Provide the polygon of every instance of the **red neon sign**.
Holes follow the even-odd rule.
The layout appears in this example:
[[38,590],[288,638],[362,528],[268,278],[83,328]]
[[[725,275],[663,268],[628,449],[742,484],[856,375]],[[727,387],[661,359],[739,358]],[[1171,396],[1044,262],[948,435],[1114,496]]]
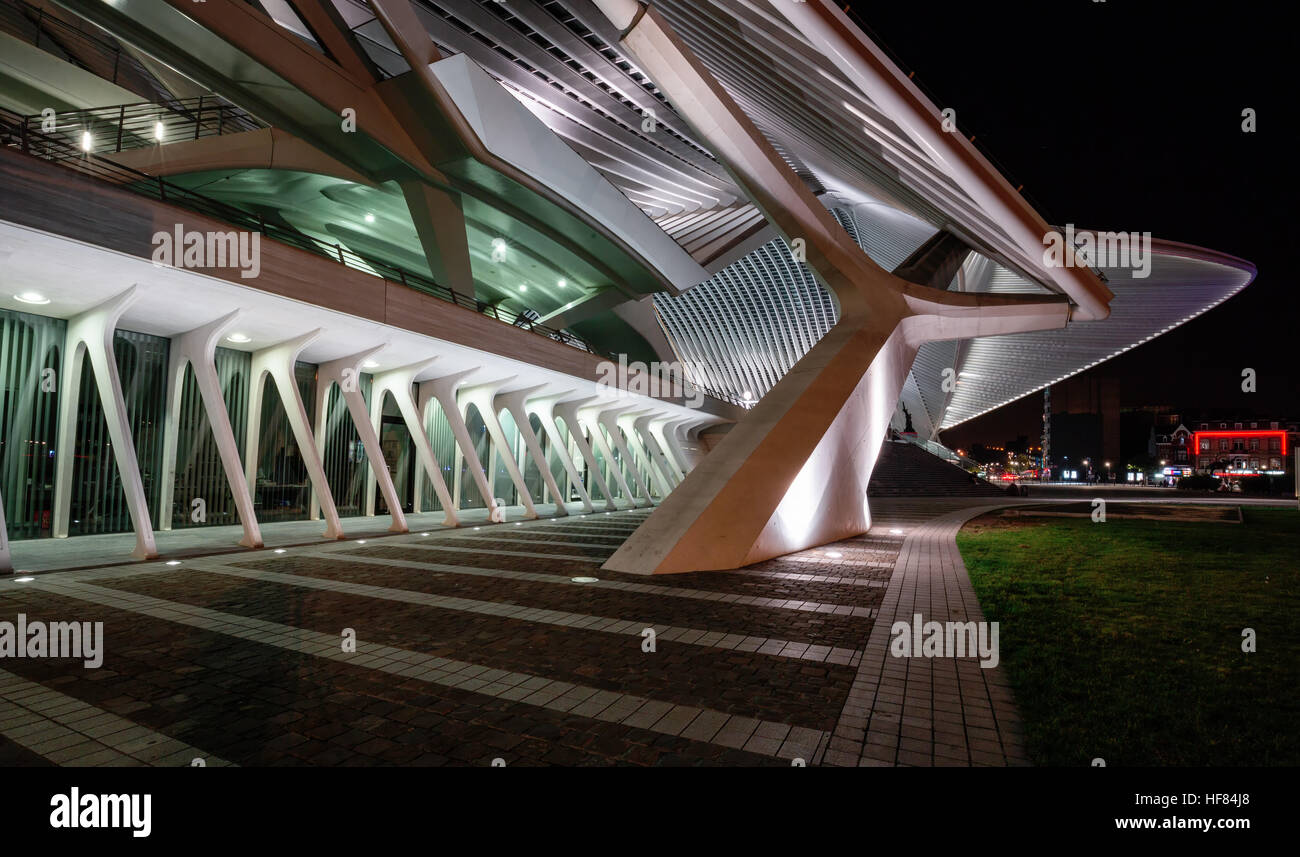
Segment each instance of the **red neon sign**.
[[[1280,438],[1281,456],[1286,456],[1287,452],[1286,444],[1287,440],[1287,432],[1282,430],[1224,430],[1220,431],[1201,431],[1193,432],[1193,447],[1196,454],[1201,454],[1201,449],[1199,441],[1202,436],[1207,438],[1216,437],[1245,438]],[[1208,449],[1206,453],[1212,453],[1218,450]],[[1257,452],[1263,452],[1268,450],[1257,450]]]

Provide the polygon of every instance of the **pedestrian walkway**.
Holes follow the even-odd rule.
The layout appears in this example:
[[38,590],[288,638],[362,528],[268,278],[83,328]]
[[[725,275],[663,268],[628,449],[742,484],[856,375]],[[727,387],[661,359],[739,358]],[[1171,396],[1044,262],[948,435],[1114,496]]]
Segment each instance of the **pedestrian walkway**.
[[856,676],[823,761],[838,765],[1027,765],[1022,726],[1002,667],[981,668],[978,657],[895,657],[890,653],[891,629],[896,621],[912,626],[918,613],[924,622],[981,622],[985,620],[954,539],[963,524],[976,516],[1013,503],[921,500],[878,501],[877,516],[869,536],[889,533],[905,537]]
[[[983,620],[953,538],[964,520],[1024,499],[878,498],[875,525],[864,535],[734,571],[646,577],[603,571],[601,564],[651,512],[634,510],[492,524],[472,519],[456,530],[417,520],[409,534],[386,534],[383,518],[357,519],[347,541],[322,541],[317,521],[267,527],[268,550],[213,552],[182,530],[167,560],[48,571],[0,581],[0,617],[105,622],[104,666],[96,671],[55,658],[5,660],[0,711],[0,759],[13,764],[188,764],[195,757],[235,765],[475,765],[504,764],[939,765],[1025,764],[1019,721],[1000,669],[982,670],[974,658],[893,658],[888,649],[893,622]],[[93,564],[93,552],[60,550],[49,563]]]

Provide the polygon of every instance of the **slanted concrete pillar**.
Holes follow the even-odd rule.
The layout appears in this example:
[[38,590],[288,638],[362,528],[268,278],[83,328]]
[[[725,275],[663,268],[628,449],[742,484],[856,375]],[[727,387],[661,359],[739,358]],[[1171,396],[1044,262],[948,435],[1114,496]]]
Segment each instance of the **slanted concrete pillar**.
[[685,419],[672,422],[663,428],[661,434],[666,448],[670,455],[670,459],[676,466],[683,480],[693,467],[693,463],[682,447],[683,432],[690,426],[695,424],[694,420]]
[[[319,518],[313,509],[318,505],[326,520],[325,538],[341,539],[344,535],[335,504],[311,427],[308,415],[297,386],[294,370],[295,364],[301,352],[321,335],[322,331],[318,329],[304,335],[258,351],[253,354],[250,374],[248,420],[245,449],[245,476],[250,491],[255,491],[259,452],[262,403],[265,381],[269,378],[274,382],[309,475],[314,494],[312,520]],[[321,398],[328,387],[316,397]]]
[[[413,389],[416,375],[428,368],[436,358],[431,358],[422,362],[376,374],[372,377],[371,402],[371,419],[376,432],[380,430],[385,393],[391,395],[410,434],[421,467],[416,469],[417,475],[424,474],[431,480],[444,512],[443,524],[452,527],[460,525],[454,502],[444,479],[422,419],[422,409],[418,407],[413,394]],[[414,487],[414,511],[419,512],[422,481],[417,479]]]
[[657,439],[651,429],[651,423],[663,422],[664,418],[650,411],[635,417],[632,424],[632,430],[639,439],[647,458],[649,469],[660,488],[661,497],[666,497],[676,486],[679,480],[669,464]]
[[416,179],[399,182],[434,280],[460,296],[464,305],[474,306],[475,295],[466,225],[459,196]]
[[0,574],[5,574],[12,573],[13,569],[10,548],[10,541],[7,533],[7,529],[3,505],[3,497],[0,495]]
[[133,286],[127,291],[71,319],[67,323],[62,372],[63,391],[60,395],[53,528],[55,538],[67,538],[69,527],[76,429],[83,361],[89,359],[106,420],[116,462],[136,538],[135,558],[154,559],[158,554],[113,348],[114,335],[118,321],[137,296],[137,287]]
[[545,386],[539,385],[530,388],[498,394],[493,407],[503,408],[510,413],[526,446],[546,485],[556,502],[558,516],[565,516],[569,514],[566,504],[567,497],[556,481],[546,456],[536,435],[532,428],[526,403],[527,399]]
[[[583,430],[590,431],[579,415],[579,407],[595,400],[595,396],[587,399],[568,401],[556,401],[555,406],[555,413],[564,420],[572,439],[586,463],[588,471],[595,482],[599,485],[604,496],[605,509],[611,511],[617,509],[616,495],[608,478],[603,477],[592,447]],[[611,470],[615,469],[611,463]]]
[[609,442],[617,432],[612,433],[608,440],[602,428],[601,417],[609,408],[608,404],[595,404],[578,410],[578,418],[590,435],[595,447],[606,461],[609,473],[618,487],[624,500],[634,509],[640,505],[636,496],[626,479],[618,460],[613,456],[613,449]]
[[[476,406],[483,420],[496,452],[501,458],[506,467],[508,473],[519,494],[525,508],[525,519],[534,519],[538,517],[532,498],[514,455],[514,451],[506,439],[499,421],[494,399],[501,384],[510,379],[503,381],[462,387],[458,394],[458,401],[465,407],[472,403]],[[489,467],[493,460],[489,455]]]
[[[499,510],[465,421],[464,414],[458,401],[456,391],[466,378],[479,370],[471,369],[422,382],[419,387],[419,399],[420,415],[425,415],[429,401],[436,399],[448,421],[464,461],[485,501],[491,521],[504,520],[504,510]],[[459,468],[457,468],[455,484],[457,491],[455,498],[455,508],[459,511]]]
[[550,449],[558,458],[564,468],[570,482],[576,487],[584,507],[586,513],[594,512],[594,506],[581,474],[571,456],[567,441],[562,435],[555,420],[555,406],[557,401],[569,393],[558,396],[547,396],[528,399],[526,403],[529,412],[536,415],[551,442]]
[[607,410],[602,416],[607,430],[624,457],[633,481],[644,497],[647,505],[654,505],[652,493],[640,465],[645,456],[632,429],[632,411],[636,408],[635,404]]
[[388,346],[382,345],[348,357],[322,364],[318,368],[318,398],[316,432],[317,451],[323,456],[326,434],[326,420],[328,416],[328,394],[332,385],[337,384],[350,417],[366,452],[370,470],[368,475],[364,511],[367,516],[375,515],[374,483],[376,479],[390,511],[391,521],[389,532],[405,533],[409,531],[401,503],[385,461],[379,439],[360,388],[360,379],[364,362]]
[[195,378],[244,533],[239,544],[251,548],[261,548],[263,543],[249,487],[243,472],[238,449],[215,365],[215,350],[221,337],[242,314],[237,310],[220,319],[173,338],[170,345],[162,476],[159,502],[161,530],[171,530],[171,510],[175,487],[179,423],[186,365],[192,366]]
[[[841,319],[719,443],[603,566],[610,570],[646,574],[731,569],[864,532],[871,526],[866,487],[901,388],[919,345],[926,341],[1063,327],[1070,314],[1066,301],[949,293],[915,285],[884,271],[857,246],[655,9],[626,0],[594,0],[622,33],[619,43],[673,103],[678,112],[727,167],[739,185],[786,239],[803,239],[807,263],[840,301]],[[802,4],[781,4],[782,13],[807,12]],[[1095,310],[1099,293],[1086,296]],[[1104,317],[1104,302],[1093,317]]]

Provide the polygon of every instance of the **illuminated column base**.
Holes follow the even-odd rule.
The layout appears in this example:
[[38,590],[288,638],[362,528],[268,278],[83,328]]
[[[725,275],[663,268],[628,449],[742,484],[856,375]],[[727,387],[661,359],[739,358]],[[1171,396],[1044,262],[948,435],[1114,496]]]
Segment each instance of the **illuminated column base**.
[[61,380],[62,388],[57,437],[56,479],[53,530],[55,538],[68,537],[76,430],[83,360],[89,359],[106,420],[115,459],[136,538],[133,556],[139,559],[150,559],[158,556],[145,493],[114,353],[113,342],[117,322],[136,298],[136,286],[132,287],[122,294],[69,320],[67,324]]
[[618,451],[624,466],[619,468],[620,472],[624,470],[631,474],[632,480],[628,485],[635,488],[636,493],[630,498],[635,506],[652,506],[653,502],[649,487],[645,482],[637,466],[637,459],[625,436],[620,420],[633,405],[621,405],[600,411],[597,418]]
[[376,481],[389,509],[392,522],[389,528],[389,532],[404,533],[409,531],[404,513],[384,457],[379,440],[360,387],[363,362],[386,346],[379,346],[351,356],[320,365],[318,369],[316,440],[318,454],[323,457],[326,438],[329,394],[332,385],[337,384],[349,415],[361,441],[369,463],[364,502],[364,511],[367,516],[375,516],[374,485]]
[[577,490],[586,513],[594,512],[594,506],[581,474],[571,456],[565,439],[562,435],[555,420],[555,406],[559,396],[533,398],[527,401],[527,410],[537,416],[550,441],[551,450],[555,453],[564,468],[570,482]]
[[[458,397],[458,402],[463,402],[466,407],[471,403],[477,408],[498,455],[503,462],[525,508],[525,519],[535,519],[539,517],[515,457],[513,449],[507,441],[499,421],[495,403],[495,396],[500,383],[490,383],[461,388]],[[489,467],[493,460],[489,455]]]
[[275,385],[308,473],[313,489],[311,520],[319,519],[318,507],[325,518],[327,527],[323,537],[331,539],[343,539],[343,531],[306,410],[298,389],[294,369],[298,357],[305,348],[321,335],[322,331],[318,329],[299,337],[255,352],[252,357],[249,390],[248,420],[245,449],[245,476],[250,492],[256,490],[257,467],[259,455],[262,403],[266,380],[270,378]]
[[[582,455],[592,479],[599,484],[604,495],[604,505],[607,512],[619,509],[609,479],[603,477],[592,446],[588,441],[584,428],[589,431],[579,413],[579,408],[594,398],[556,402],[555,413],[566,422],[570,436]],[[592,433],[594,438],[600,435],[597,431]]]
[[[601,416],[607,409],[606,404],[598,404],[578,409],[576,413],[579,423],[590,436],[595,449],[599,451],[606,463],[609,476],[605,481],[609,485],[611,477],[629,508],[635,508],[639,505],[635,496],[622,472],[622,468],[616,460],[601,425]],[[618,503],[611,495],[612,502]]]
[[[421,465],[416,472],[428,476],[442,505],[444,526],[454,527],[460,525],[454,503],[441,471],[412,392],[415,375],[433,363],[432,359],[422,363],[377,374],[373,377],[371,396],[371,422],[376,433],[381,425],[384,395],[391,395],[404,421]],[[414,486],[413,509],[419,513],[422,481],[417,479]]]
[[171,509],[174,497],[180,412],[186,365],[192,366],[196,382],[244,533],[239,544],[251,548],[261,548],[263,543],[250,491],[243,472],[237,444],[227,410],[215,364],[215,349],[219,340],[241,314],[237,310],[209,324],[171,339],[163,459],[163,474],[159,505],[162,530],[171,530]]
[[539,390],[541,385],[526,389],[499,394],[494,401],[494,406],[506,409],[511,415],[534,463],[538,468],[548,489],[554,499],[558,516],[568,516],[568,511],[565,502],[567,498],[555,479],[546,456],[536,435],[532,428],[526,404],[527,397]]
[[629,0],[595,0],[596,5],[622,33],[619,42],[727,168],[748,196],[788,241],[801,240],[806,263],[840,302],[840,320],[714,448],[603,566],[608,570],[643,574],[672,573],[736,568],[866,531],[871,526],[866,489],[901,388],[922,342],[1065,326],[1070,308],[1066,301],[949,293],[912,284],[881,269],[848,235],[655,9]]
[[[423,418],[430,402],[436,398],[450,427],[464,461],[487,507],[490,521],[504,521],[504,511],[498,508],[465,421],[456,393],[465,378],[478,370],[470,369],[450,375],[422,382],[419,387],[419,412]],[[459,492],[454,499],[454,508],[461,510]],[[460,484],[457,479],[453,484]]]

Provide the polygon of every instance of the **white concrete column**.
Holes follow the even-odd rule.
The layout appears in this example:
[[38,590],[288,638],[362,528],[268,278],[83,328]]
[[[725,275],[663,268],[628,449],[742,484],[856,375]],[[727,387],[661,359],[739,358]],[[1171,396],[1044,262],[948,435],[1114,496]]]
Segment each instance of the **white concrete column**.
[[251,548],[261,548],[263,543],[250,491],[242,469],[237,445],[215,365],[215,350],[221,337],[241,315],[240,309],[211,323],[172,338],[170,348],[163,464],[159,504],[162,530],[171,530],[171,510],[175,486],[179,423],[186,365],[192,365],[196,381],[244,533],[239,544]]
[[[495,449],[495,453],[500,456],[525,506],[525,519],[534,519],[538,517],[533,501],[517,462],[513,450],[507,441],[499,421],[494,399],[501,384],[511,379],[501,381],[462,387],[458,394],[458,401],[466,407],[471,403],[476,406],[484,422]],[[489,467],[493,462],[489,455]]]
[[596,404],[578,410],[578,418],[591,436],[592,440],[606,462],[610,473],[622,494],[623,499],[634,509],[640,505],[635,495],[622,472],[622,468],[614,457],[613,452],[602,430],[600,417],[608,408],[608,404]]
[[595,0],[597,6],[624,32],[618,42],[656,84],[783,236],[806,241],[806,262],[840,301],[841,319],[720,442],[602,567],[612,570],[648,574],[735,568],[866,531],[870,523],[866,487],[904,379],[920,344],[926,341],[1064,327],[1070,311],[1065,303],[1007,296],[948,293],[911,284],[881,269],[849,236],[656,10],[623,0]]
[[665,426],[662,431],[665,447],[670,455],[671,461],[676,465],[683,480],[693,467],[693,462],[682,447],[683,433],[688,427],[694,424],[693,420],[686,419],[675,421]]
[[636,416],[632,424],[632,430],[638,438],[646,453],[650,471],[660,487],[661,497],[666,497],[676,486],[679,480],[665,457],[662,449],[650,428],[652,422],[662,422],[664,418],[652,412]]
[[554,406],[556,414],[564,420],[573,441],[577,446],[593,479],[601,486],[606,510],[614,510],[618,508],[615,493],[608,478],[603,477],[592,447],[584,433],[584,425],[579,413],[579,407],[596,400],[594,396],[586,399],[567,401],[557,401]]
[[105,417],[136,540],[133,557],[150,560],[158,555],[141,475],[113,349],[114,332],[118,321],[137,296],[137,287],[133,286],[127,291],[69,320],[66,329],[62,370],[63,392],[60,398],[60,413],[57,437],[55,500],[53,527],[55,537],[68,537],[77,417],[83,359],[89,358]]
[[[327,524],[324,538],[341,539],[344,534],[306,409],[298,390],[294,370],[295,364],[301,352],[321,335],[322,331],[318,329],[304,335],[255,352],[252,357],[250,380],[249,421],[247,429],[245,473],[250,492],[255,490],[259,450],[262,397],[265,381],[268,377],[274,382],[309,475],[314,493],[312,505],[319,503]],[[327,391],[318,391],[317,400],[321,399]]]
[[[473,440],[470,436],[455,392],[466,378],[478,370],[471,369],[422,382],[419,386],[419,405],[422,418],[427,412],[426,407],[433,398],[437,400],[450,426],[459,449],[475,483],[484,499],[488,510],[490,520],[504,520],[504,511],[498,509],[484,470],[477,454]],[[457,493],[460,486],[460,475],[458,465],[454,473]],[[455,507],[459,511],[459,492],[455,498]]]
[[420,477],[426,475],[430,478],[442,506],[444,515],[443,524],[452,528],[459,525],[454,502],[449,491],[432,447],[421,416],[423,412],[417,405],[413,392],[415,377],[433,363],[436,358],[431,358],[422,362],[376,374],[372,377],[371,404],[372,424],[376,432],[380,429],[385,394],[391,395],[405,423],[421,466],[415,469],[417,477],[414,486],[413,510],[418,513],[420,509],[420,493],[423,486]]
[[546,485],[556,502],[556,515],[561,516],[569,515],[565,502],[567,498],[555,479],[545,453],[531,425],[526,404],[528,397],[542,389],[544,385],[538,385],[530,388],[498,394],[494,402],[494,407],[504,408],[510,413],[526,446]]
[[0,495],[0,574],[5,574],[12,573],[13,569],[10,548],[10,541],[8,536],[3,504],[3,497]]
[[[567,393],[560,396],[549,396],[529,399],[526,404],[529,412],[537,416],[550,441],[550,448],[560,461],[571,483],[577,488],[586,513],[594,512],[594,506],[584,481],[570,454],[567,441],[563,436],[555,420],[555,403]],[[563,496],[567,503],[567,495]]]
[[657,443],[663,463],[671,470],[674,486],[678,485],[685,478],[685,473],[680,463],[668,445],[667,438],[671,432],[680,421],[671,417],[665,417],[660,419],[652,419],[649,424],[650,435]]
[[650,485],[642,471],[654,469],[649,464],[648,457],[633,429],[635,414],[640,412],[632,405],[610,410],[607,425],[612,425],[611,435],[624,454],[634,481],[643,494],[648,505],[655,505]]
[[360,387],[363,363],[388,345],[380,345],[351,356],[321,364],[318,368],[318,400],[324,404],[317,411],[317,449],[323,453],[328,396],[331,386],[337,384],[350,417],[366,452],[370,470],[366,483],[365,514],[370,517],[376,514],[372,479],[376,480],[390,510],[391,521],[389,532],[405,533],[409,531],[403,509],[386,463],[377,433]]

